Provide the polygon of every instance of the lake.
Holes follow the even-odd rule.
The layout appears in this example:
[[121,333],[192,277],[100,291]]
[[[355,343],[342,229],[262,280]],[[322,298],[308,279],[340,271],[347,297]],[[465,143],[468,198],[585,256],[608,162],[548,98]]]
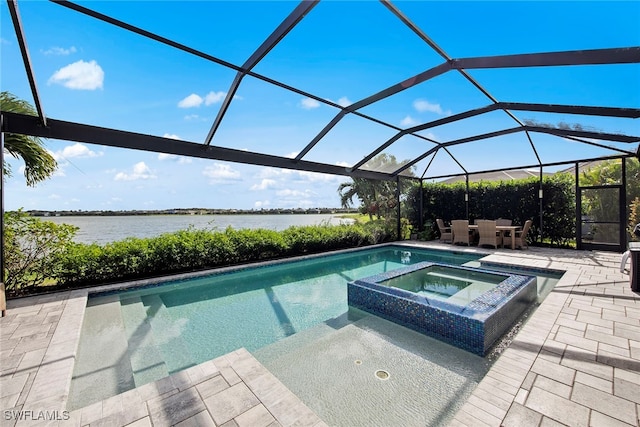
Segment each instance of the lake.
[[79,227],[74,240],[80,243],[94,243],[103,244],[124,239],[128,237],[146,238],[191,227],[198,229],[206,229],[218,231],[222,231],[230,226],[235,229],[247,228],[251,229],[262,228],[280,231],[292,226],[299,226],[329,224],[334,225],[352,223],[351,219],[340,218],[336,215],[330,214],[282,214],[272,215],[250,214],[238,214],[236,215],[146,215],[124,216],[81,216],[47,217],[41,219],[58,223],[66,223]]

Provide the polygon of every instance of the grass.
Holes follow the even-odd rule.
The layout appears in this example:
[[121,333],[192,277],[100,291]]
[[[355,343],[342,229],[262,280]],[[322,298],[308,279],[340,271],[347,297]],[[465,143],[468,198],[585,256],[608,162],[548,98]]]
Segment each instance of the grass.
[[345,214],[338,216],[338,218],[351,219],[352,219],[356,222],[361,224],[366,223],[371,221],[371,220],[368,214],[352,213],[354,214]]

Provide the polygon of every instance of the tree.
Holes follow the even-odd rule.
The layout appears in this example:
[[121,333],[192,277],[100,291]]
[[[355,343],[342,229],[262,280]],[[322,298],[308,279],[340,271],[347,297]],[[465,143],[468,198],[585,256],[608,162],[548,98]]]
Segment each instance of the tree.
[[[358,198],[362,210],[369,215],[371,220],[375,214],[378,218],[387,217],[392,210],[397,207],[396,188],[396,182],[370,179],[364,178],[352,178],[352,182],[345,182],[340,184],[337,190],[340,196],[342,207],[348,208],[354,205],[354,199]],[[395,156],[382,153],[372,159],[363,166],[364,169],[379,171],[390,172],[395,171],[407,162],[398,163]]]
[[[627,213],[629,220],[629,226],[628,231],[630,235],[638,219],[636,215],[640,212],[638,205],[640,198],[640,161],[634,157],[626,160],[626,189]],[[580,176],[580,185],[585,186],[592,186],[617,184],[622,182],[622,164],[620,160],[608,160],[582,172]],[[610,192],[598,190],[592,190],[586,194],[582,202],[584,212],[591,217],[601,220],[608,220],[615,221],[617,218],[610,218],[613,213],[611,206],[616,206],[618,202],[616,197]],[[601,232],[612,234],[616,233],[615,227],[605,225],[601,225]]]
[[[9,133],[4,134],[4,149],[11,155],[16,158],[21,158],[25,163],[25,168],[24,173],[27,185],[32,186],[50,177],[55,171],[57,167],[57,162],[53,157],[44,147],[42,140],[38,137]],[[29,115],[38,115],[33,106],[27,102],[19,99],[8,92],[4,91],[0,93],[0,109],[5,112],[11,112]],[[11,169],[9,163],[3,162],[3,175],[11,176]]]
[[[580,184],[583,186],[606,185],[617,184],[622,181],[622,169],[620,160],[607,160],[597,165],[582,172],[580,176]],[[640,196],[640,161],[635,158],[626,158],[626,165],[627,193],[627,201],[630,201]]]
[[352,178],[352,182],[345,182],[340,184],[338,188],[338,192],[340,196],[342,208],[351,208],[354,204],[354,198],[358,199],[363,210],[365,210],[369,215],[370,219],[372,219],[374,213],[377,213],[376,202],[376,190],[373,180],[361,178]]

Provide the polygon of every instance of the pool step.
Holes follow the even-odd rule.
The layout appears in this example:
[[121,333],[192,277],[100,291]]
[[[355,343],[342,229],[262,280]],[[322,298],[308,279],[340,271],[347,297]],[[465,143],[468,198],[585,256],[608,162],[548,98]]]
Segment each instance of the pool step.
[[350,324],[356,323],[364,317],[370,316],[369,314],[354,308],[350,308],[348,312],[344,313],[340,316],[333,318],[309,328],[296,333],[257,350],[251,353],[262,363],[275,363],[283,355],[289,355],[293,352],[307,352],[306,348],[315,344],[319,340],[324,340],[331,336]]
[[162,298],[162,294],[153,294],[140,297],[146,309],[147,315],[153,319],[151,330],[154,332],[154,342],[159,349],[164,360],[169,374],[188,368],[197,364],[196,360],[192,354],[189,347],[183,338],[183,329],[185,325],[185,320],[182,316],[174,317],[175,311],[170,310],[166,307]]
[[[119,299],[115,295],[89,299],[86,310],[78,352],[82,357],[76,358],[67,409],[72,410],[83,407],[114,395],[121,393],[134,387],[132,371],[127,352],[128,343],[126,338]],[[89,336],[90,342],[86,341]]]
[[142,300],[138,295],[121,301],[122,316],[125,326],[128,345],[128,351],[136,387],[156,380],[169,375],[169,371],[163,358],[161,350],[156,344],[153,335],[151,325],[147,317],[147,312],[154,314],[154,308],[148,310],[144,305]]

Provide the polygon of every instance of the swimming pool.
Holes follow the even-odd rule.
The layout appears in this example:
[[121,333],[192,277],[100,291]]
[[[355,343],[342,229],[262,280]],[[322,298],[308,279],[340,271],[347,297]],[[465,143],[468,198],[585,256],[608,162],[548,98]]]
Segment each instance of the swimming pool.
[[[322,339],[328,339],[324,332],[359,333],[377,321],[370,316],[350,309],[347,304],[347,282],[423,261],[430,261],[458,265],[477,262],[481,254],[410,248],[402,246],[384,246],[258,267],[244,268],[237,271],[166,283],[162,285],[90,296],[81,333],[68,407],[74,409],[125,391],[242,347],[252,352],[270,369],[277,370],[284,351],[289,355],[295,354],[294,342],[304,342],[304,346],[319,340],[318,331],[322,331]],[[475,377],[466,370],[472,364],[465,355],[461,355],[464,383]],[[486,361],[476,361],[481,373],[486,367]],[[376,346],[380,348],[394,339],[387,339]],[[441,344],[431,342],[427,347],[436,348]],[[322,416],[322,411],[306,402]]]

